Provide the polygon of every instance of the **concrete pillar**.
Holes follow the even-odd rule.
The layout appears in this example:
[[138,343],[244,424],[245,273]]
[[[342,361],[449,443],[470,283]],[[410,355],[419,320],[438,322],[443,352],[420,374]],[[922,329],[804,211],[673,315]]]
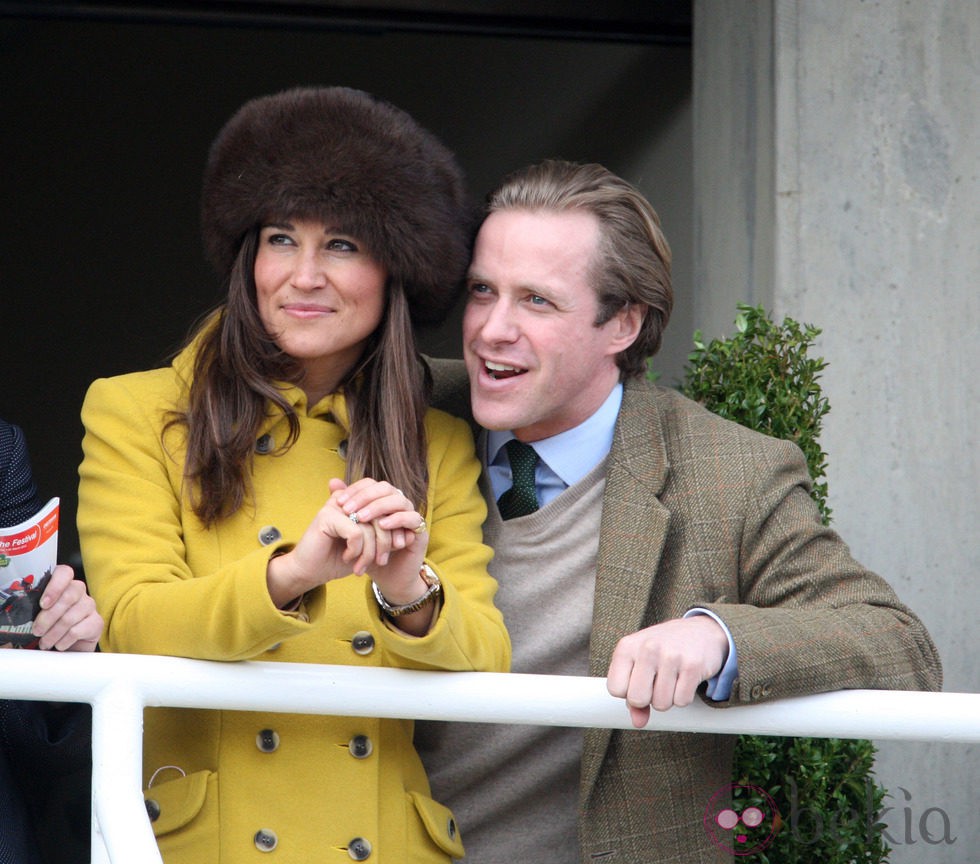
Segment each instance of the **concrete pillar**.
[[728,3],[709,0],[694,5],[694,167],[695,325],[711,338],[728,331],[733,320],[735,304],[743,301],[770,307],[773,303],[775,238],[772,228],[775,220],[774,113],[772,34],[773,19],[772,0],[737,0]]
[[[829,455],[829,485],[835,525],[858,558],[883,575],[926,622],[944,659],[946,690],[980,692],[980,666],[975,659],[980,608],[980,461],[977,430],[980,426],[980,78],[980,5],[972,0],[933,2],[822,0],[695,0],[694,64],[696,321],[711,336],[730,329],[734,303],[741,298],[824,329],[818,350],[830,363],[822,382],[832,405],[822,442]],[[937,744],[881,744],[877,773],[892,795],[888,818],[893,864],[955,864],[974,859],[980,838],[973,793],[980,773],[980,754],[975,747]]]

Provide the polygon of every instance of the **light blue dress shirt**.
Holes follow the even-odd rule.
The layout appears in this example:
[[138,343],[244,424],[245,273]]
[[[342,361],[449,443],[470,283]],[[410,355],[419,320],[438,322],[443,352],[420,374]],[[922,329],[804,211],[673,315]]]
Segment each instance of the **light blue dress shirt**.
[[[617,384],[596,412],[579,425],[549,438],[531,442],[539,458],[535,474],[535,484],[539,503],[542,507],[584,477],[608,455],[612,445],[613,435],[623,396],[623,384]],[[512,431],[487,430],[485,459],[488,475],[495,499],[512,486],[511,471],[504,445],[515,437]],[[707,696],[715,701],[726,701],[730,696],[733,682],[737,675],[737,653],[730,631],[717,615],[706,609],[697,607],[688,611],[684,617],[700,614],[709,615],[723,627],[728,640],[728,656],[721,671],[707,682]]]

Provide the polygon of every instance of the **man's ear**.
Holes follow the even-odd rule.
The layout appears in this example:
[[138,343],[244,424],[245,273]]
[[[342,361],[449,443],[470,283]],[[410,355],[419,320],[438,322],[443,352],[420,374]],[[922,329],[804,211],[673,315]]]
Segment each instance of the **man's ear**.
[[610,353],[616,355],[629,348],[638,337],[648,309],[645,304],[627,304],[608,321],[605,326],[609,327],[610,341]]

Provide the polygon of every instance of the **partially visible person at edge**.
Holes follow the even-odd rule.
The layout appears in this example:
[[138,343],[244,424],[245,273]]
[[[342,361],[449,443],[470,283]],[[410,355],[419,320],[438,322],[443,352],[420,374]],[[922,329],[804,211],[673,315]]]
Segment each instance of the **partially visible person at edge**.
[[[492,552],[481,540],[486,509],[477,487],[479,468],[467,423],[427,408],[428,371],[416,349],[412,324],[439,321],[459,295],[470,241],[461,174],[449,150],[400,109],[360,91],[333,87],[291,90],[245,103],[212,144],[203,180],[202,221],[206,248],[228,286],[227,300],[200,328],[168,368],[95,381],[85,398],[78,523],[87,576],[106,623],[104,650],[210,659],[386,666],[414,669],[506,671],[510,644],[486,568]],[[407,720],[163,708],[146,712],[144,766],[146,804],[166,863],[258,860],[273,849],[279,862],[337,861],[438,862],[463,853],[451,812],[432,799]]]
[[[514,672],[605,676],[610,694],[624,699],[634,726],[643,727],[653,710],[687,705],[698,695],[721,707],[844,688],[939,689],[941,660],[923,624],[883,580],[854,561],[843,541],[820,521],[803,455],[795,445],[756,434],[708,412],[675,391],[645,381],[646,359],[657,352],[672,306],[669,248],[654,210],[635,188],[601,166],[549,161],[515,173],[491,195],[471,260],[463,325],[464,371],[458,361],[436,363],[437,392],[458,412],[467,409],[467,383],[474,419],[487,430],[476,447],[487,468],[481,484],[490,507],[484,539],[496,549],[491,571],[499,583],[498,602],[512,637]],[[730,789],[734,738],[722,735],[420,723],[416,740],[435,790],[457,813],[472,864],[604,862],[619,864],[730,862],[734,850],[710,836],[702,820],[713,797]]]
[[[50,864],[88,860],[90,847],[91,708],[78,704],[0,699],[0,864]],[[41,608],[32,627],[38,649],[48,651],[94,651],[104,624],[85,586],[68,565],[57,565],[41,598]],[[0,527],[11,527],[32,518],[41,507],[23,434],[18,427],[0,419]]]

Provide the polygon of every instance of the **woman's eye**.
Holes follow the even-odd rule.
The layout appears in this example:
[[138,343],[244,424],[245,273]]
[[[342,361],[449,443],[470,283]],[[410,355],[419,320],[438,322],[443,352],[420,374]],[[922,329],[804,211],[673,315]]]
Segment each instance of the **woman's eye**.
[[338,238],[333,238],[327,242],[326,248],[331,251],[352,252],[358,251],[358,248],[355,243],[349,240]]
[[269,233],[266,238],[266,242],[270,245],[291,245],[293,241],[291,237],[287,234],[279,233]]

